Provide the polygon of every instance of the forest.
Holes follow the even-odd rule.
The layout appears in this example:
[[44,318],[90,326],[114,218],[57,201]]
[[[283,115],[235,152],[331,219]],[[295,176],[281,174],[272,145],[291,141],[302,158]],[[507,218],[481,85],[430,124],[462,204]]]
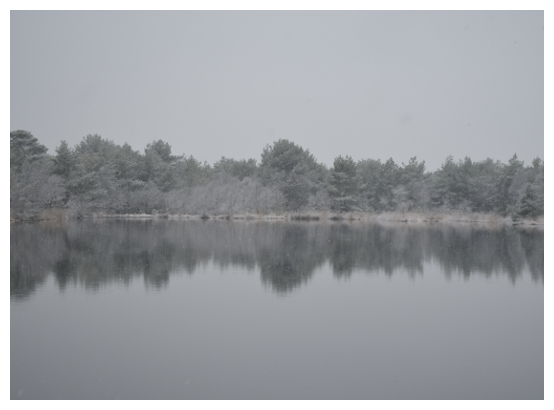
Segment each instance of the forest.
[[544,161],[537,156],[527,167],[515,154],[505,163],[491,159],[473,161],[467,157],[457,160],[449,155],[440,168],[432,173],[425,170],[425,162],[412,157],[407,164],[398,164],[391,158],[383,162],[369,158],[355,161],[349,156],[337,156],[331,168],[319,163],[309,150],[283,138],[263,148],[259,163],[256,159],[238,160],[223,157],[212,165],[198,160],[191,155],[173,155],[170,144],[160,139],[147,145],[142,152],[136,151],[128,144],[119,145],[98,135],[87,135],[73,148],[62,140],[53,155],[27,130],[10,131],[10,211],[12,219],[33,219],[46,211],[63,211],[69,216],[86,217],[94,213],[115,214],[154,214],[233,215],[241,213],[267,214],[271,213],[332,211],[337,213],[358,212],[436,212],[492,213],[517,219],[544,215]]

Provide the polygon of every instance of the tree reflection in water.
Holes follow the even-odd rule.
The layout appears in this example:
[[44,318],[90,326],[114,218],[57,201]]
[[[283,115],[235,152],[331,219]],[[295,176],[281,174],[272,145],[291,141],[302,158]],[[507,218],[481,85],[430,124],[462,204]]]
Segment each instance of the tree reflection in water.
[[80,285],[92,290],[114,283],[127,284],[137,276],[142,276],[146,286],[160,288],[166,287],[171,275],[182,271],[192,274],[202,265],[213,262],[222,269],[237,266],[250,271],[259,270],[263,284],[280,293],[289,292],[309,281],[317,268],[328,262],[336,278],[349,278],[355,271],[382,272],[391,275],[401,270],[413,275],[422,274],[424,262],[432,260],[438,262],[446,276],[459,275],[468,278],[474,275],[507,275],[513,283],[525,272],[529,272],[534,281],[544,282],[544,233],[542,229],[526,229],[509,226],[436,225],[362,223],[191,221],[173,220],[93,220],[87,221],[72,221],[56,224],[19,224],[10,226],[10,290],[13,297],[26,297],[43,284],[48,274],[53,274],[61,291],[69,285]]

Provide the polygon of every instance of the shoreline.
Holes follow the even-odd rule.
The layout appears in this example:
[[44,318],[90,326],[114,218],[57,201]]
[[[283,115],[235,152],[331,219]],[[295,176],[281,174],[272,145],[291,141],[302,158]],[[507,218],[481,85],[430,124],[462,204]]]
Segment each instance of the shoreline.
[[[389,212],[379,214],[364,212],[336,213],[323,211],[319,212],[313,212],[300,212],[260,214],[248,213],[239,213],[231,215],[170,214],[166,213],[148,214],[111,214],[99,212],[82,217],[82,219],[121,219],[138,220],[155,219],[178,220],[205,220],[228,221],[290,221],[321,222],[325,221],[334,222],[387,222],[432,224],[443,223],[459,223],[503,225],[538,227],[544,227],[544,215],[532,218],[522,218],[515,221],[509,216],[505,217],[495,214],[452,212],[407,212],[403,213]],[[55,210],[40,213],[33,219],[18,218],[17,215],[11,214],[10,223],[20,222],[60,221],[62,220],[81,219],[72,215],[66,210]]]

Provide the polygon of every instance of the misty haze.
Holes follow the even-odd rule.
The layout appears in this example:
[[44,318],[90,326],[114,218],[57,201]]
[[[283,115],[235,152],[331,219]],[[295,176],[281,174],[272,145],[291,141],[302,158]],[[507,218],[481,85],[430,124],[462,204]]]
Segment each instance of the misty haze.
[[10,22],[10,398],[18,399],[544,399],[544,12],[58,12],[12,11]]

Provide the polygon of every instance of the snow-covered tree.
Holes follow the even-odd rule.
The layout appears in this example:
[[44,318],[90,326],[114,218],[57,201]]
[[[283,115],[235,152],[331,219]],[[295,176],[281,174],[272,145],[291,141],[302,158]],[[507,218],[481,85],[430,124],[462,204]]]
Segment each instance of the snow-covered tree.
[[339,156],[335,158],[333,167],[330,171],[328,183],[328,191],[331,198],[331,209],[341,212],[347,212],[357,210],[361,210],[358,203],[358,194],[361,183],[356,171],[356,164],[350,156]]

